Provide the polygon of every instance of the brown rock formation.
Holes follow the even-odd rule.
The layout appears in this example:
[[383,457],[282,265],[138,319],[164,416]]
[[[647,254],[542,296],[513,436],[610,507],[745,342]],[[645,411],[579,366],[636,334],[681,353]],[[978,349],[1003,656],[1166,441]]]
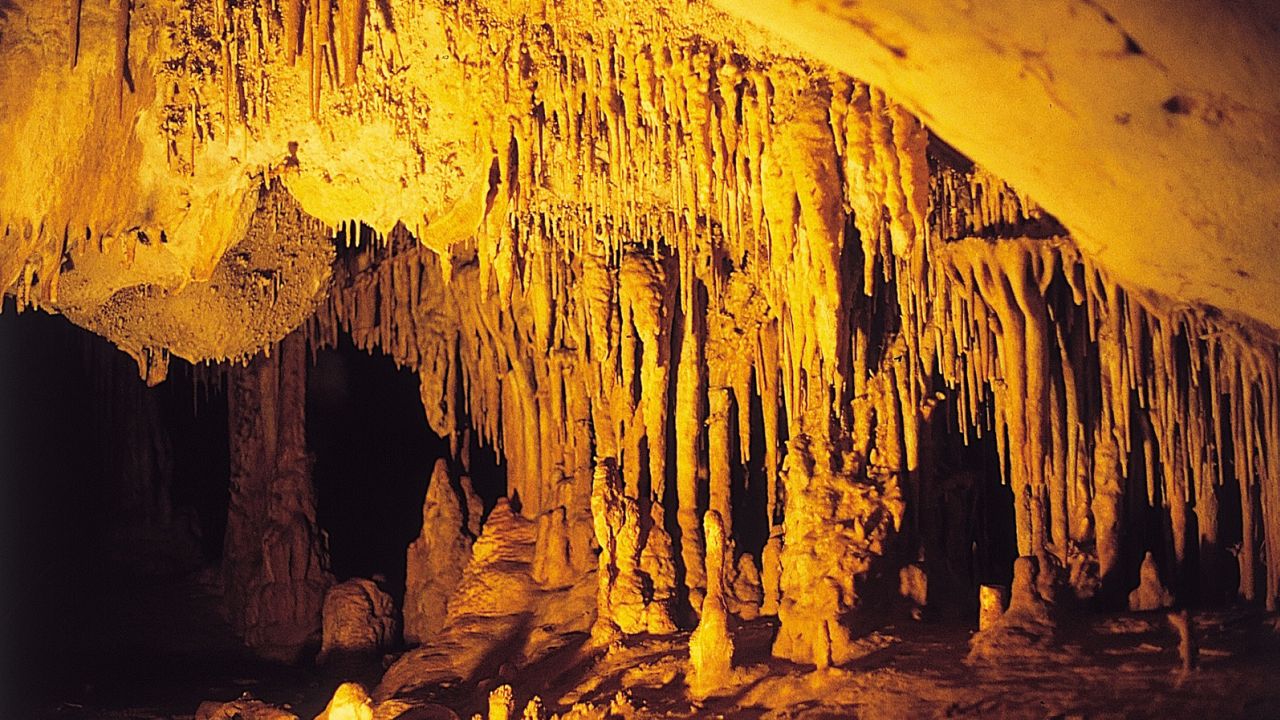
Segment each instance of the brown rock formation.
[[327,550],[315,522],[314,493],[305,441],[305,342],[300,333],[288,336],[275,353],[254,358],[246,367],[233,370],[229,382],[229,413],[232,465],[231,491],[222,568],[231,621],[248,646],[264,657],[289,662],[296,662],[305,646],[319,639],[323,599],[333,580],[327,569]]
[[337,663],[380,658],[382,652],[390,649],[397,641],[398,624],[396,620],[394,600],[373,581],[355,577],[331,587],[324,597],[321,651],[316,660],[318,664]]
[[1169,607],[1173,604],[1174,597],[1161,582],[1159,571],[1151,552],[1147,552],[1140,567],[1140,584],[1128,595],[1128,606],[1131,611],[1146,611],[1157,610]]

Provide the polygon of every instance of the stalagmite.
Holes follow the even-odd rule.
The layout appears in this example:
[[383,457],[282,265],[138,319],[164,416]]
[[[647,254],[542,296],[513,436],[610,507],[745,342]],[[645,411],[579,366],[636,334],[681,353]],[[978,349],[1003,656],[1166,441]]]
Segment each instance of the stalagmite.
[[1056,629],[1050,615],[1049,608],[1039,590],[1039,564],[1036,558],[1023,556],[1014,560],[1013,581],[1009,591],[1009,606],[999,618],[971,638],[968,662],[985,664],[1016,663],[1028,657],[1035,657],[1050,646]]
[[760,613],[764,598],[764,592],[760,572],[756,566],[754,557],[748,553],[739,554],[736,567],[731,565],[733,572],[733,580],[730,589],[733,613],[743,620],[754,620]]
[[488,712],[486,720],[511,720],[515,707],[512,688],[508,685],[503,685],[490,692],[488,699]]
[[1140,585],[1129,594],[1128,603],[1130,611],[1146,611],[1162,609],[1173,605],[1173,596],[1164,586],[1161,582],[1158,568],[1151,552],[1146,552],[1140,568]]
[[691,694],[696,697],[704,697],[730,688],[733,675],[732,664],[734,645],[728,629],[728,613],[725,601],[726,587],[726,547],[725,529],[717,511],[709,509],[704,518],[707,587],[700,611],[698,625],[689,637],[690,671],[688,681]]
[[1007,588],[1002,586],[982,585],[979,589],[979,612],[978,625],[979,631],[987,630],[995,625],[1005,612],[1005,607]]
[[337,689],[322,713],[314,720],[373,720],[375,712],[373,703],[367,691],[362,685],[352,682],[343,682]]
[[780,534],[772,535],[766,543],[762,556],[762,597],[761,614],[773,616],[777,614],[781,598],[782,556],[782,539]]
[[802,436],[790,441],[783,473],[786,498],[784,511],[786,539],[782,551],[781,599],[778,614],[782,624],[772,649],[775,656],[798,662],[816,664],[820,669],[847,661],[852,650],[846,615],[857,605],[856,579],[870,569],[873,558],[882,553],[882,541],[898,525],[904,507],[891,478],[883,486],[857,481],[858,459],[821,442]]
[[604,458],[596,466],[591,503],[596,538],[601,551],[599,557],[597,607],[598,616],[592,635],[599,642],[608,642],[615,633],[633,634],[641,632],[663,633],[675,630],[668,605],[651,595],[646,599],[645,586],[653,587],[653,581],[641,570],[642,540],[638,506],[634,499],[625,496],[617,466],[612,458]]
[[915,619],[921,619],[928,602],[928,578],[921,563],[912,563],[903,567],[899,572],[899,594],[912,605],[912,614]]
[[424,501],[420,534],[407,549],[406,564],[404,613],[404,636],[407,643],[424,643],[442,627],[448,611],[449,596],[457,585],[470,558],[473,538],[468,515],[471,504],[479,505],[477,497],[462,495],[452,482],[445,460],[441,459],[434,466]]
[[1198,667],[1199,661],[1199,650],[1194,623],[1194,619],[1187,610],[1182,610],[1169,613],[1168,618],[1169,624],[1174,630],[1178,638],[1178,650],[1181,667],[1181,672],[1185,675]]

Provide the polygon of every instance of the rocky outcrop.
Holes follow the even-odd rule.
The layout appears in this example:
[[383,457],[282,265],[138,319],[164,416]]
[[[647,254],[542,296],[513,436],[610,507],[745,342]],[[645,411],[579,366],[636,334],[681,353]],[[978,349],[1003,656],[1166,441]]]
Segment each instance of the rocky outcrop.
[[331,587],[324,597],[322,647],[316,660],[317,664],[347,664],[381,657],[382,653],[389,650],[396,644],[398,625],[395,614],[395,601],[372,580],[355,577]]

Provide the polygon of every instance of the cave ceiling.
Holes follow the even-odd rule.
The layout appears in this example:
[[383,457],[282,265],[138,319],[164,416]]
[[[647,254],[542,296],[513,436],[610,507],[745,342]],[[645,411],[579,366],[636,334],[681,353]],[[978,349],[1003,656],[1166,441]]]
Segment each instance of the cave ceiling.
[[[799,192],[819,195],[801,208],[858,203],[810,185],[837,180],[844,158],[822,159],[805,145],[845,146],[838,112],[864,80],[879,88],[868,100],[914,114],[928,129],[1060,219],[1080,251],[1134,293],[1272,328],[1280,326],[1272,237],[1280,224],[1277,99],[1256,89],[1273,86],[1279,59],[1275,10],[1242,6],[1223,13],[1183,1],[1177,14],[1153,2],[1020,4],[749,2],[401,2],[397,0],[192,0],[6,0],[0,7],[0,281],[24,304],[56,311],[114,341],[141,361],[170,351],[193,360],[245,357],[302,323],[329,286],[325,251],[313,249],[341,230],[384,237],[399,224],[448,266],[477,260],[501,278],[510,248],[497,229],[532,207],[597,237],[600,219],[663,213],[729,228],[779,202],[761,178],[780,171]],[[753,110],[770,113],[760,132],[782,138],[751,136],[741,116]],[[245,249],[277,241],[294,248],[272,253]],[[279,233],[281,207],[300,225]],[[189,321],[198,306],[205,326]]]

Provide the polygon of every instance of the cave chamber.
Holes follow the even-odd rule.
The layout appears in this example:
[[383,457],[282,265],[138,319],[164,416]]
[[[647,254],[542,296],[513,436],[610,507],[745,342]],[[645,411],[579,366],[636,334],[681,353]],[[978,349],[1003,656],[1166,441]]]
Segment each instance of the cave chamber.
[[1269,4],[1217,2],[908,3],[404,0],[0,0],[0,271],[3,360],[5,703],[25,717],[380,720],[424,718],[875,717],[1269,716],[1280,712],[1270,674],[1280,666],[1280,266],[1271,245],[1280,229],[1280,18]]

